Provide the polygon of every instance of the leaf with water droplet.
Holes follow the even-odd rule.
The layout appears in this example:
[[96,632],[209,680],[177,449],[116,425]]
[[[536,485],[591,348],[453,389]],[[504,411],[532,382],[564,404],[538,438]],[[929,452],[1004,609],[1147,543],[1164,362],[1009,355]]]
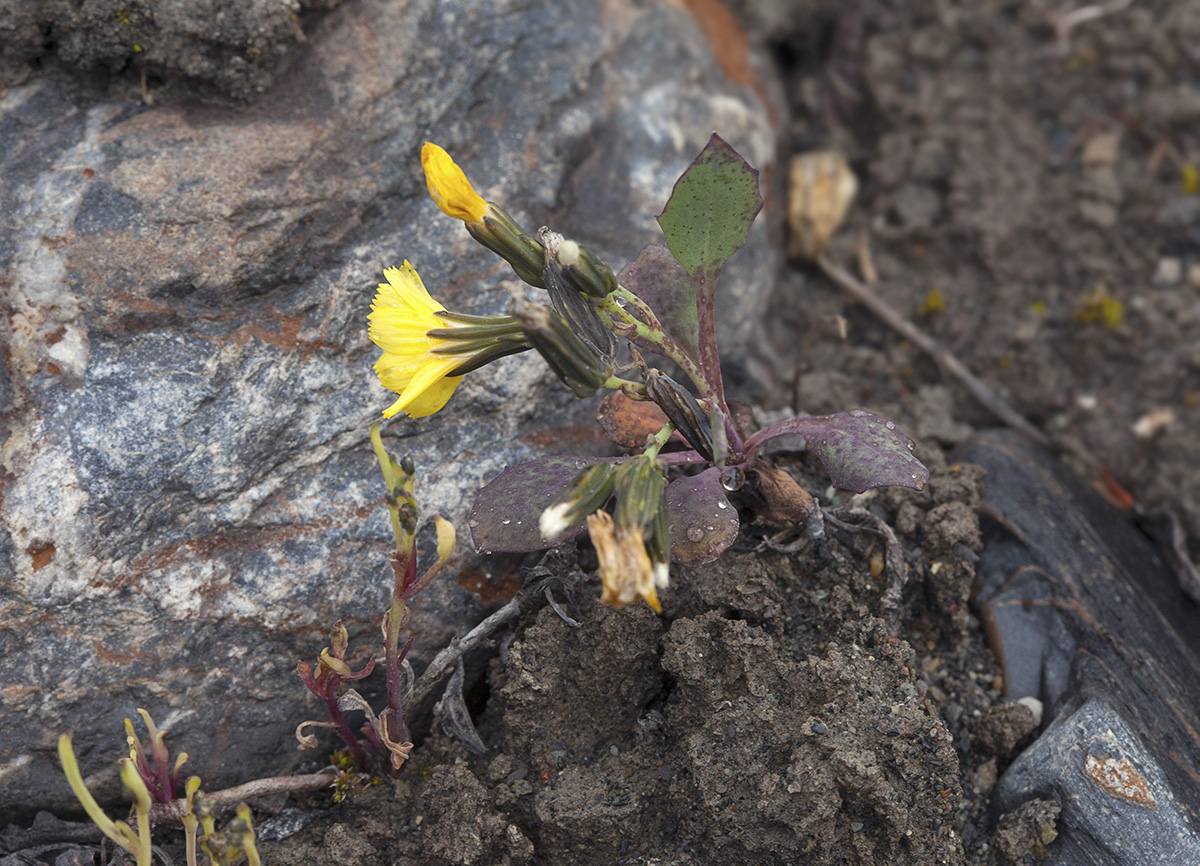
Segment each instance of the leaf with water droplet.
[[843,413],[788,419],[769,426],[755,434],[746,442],[747,454],[753,454],[768,441],[780,435],[797,434],[805,437],[809,448],[822,463],[835,487],[857,493],[883,486],[901,486],[922,490],[929,477],[929,472],[912,453],[913,442],[885,418],[860,408]]
[[[700,564],[716,560],[736,539],[740,528],[736,510],[730,508],[720,478],[720,469],[713,467],[693,477],[676,479],[668,485],[666,492],[672,559],[678,562]],[[718,519],[723,513],[730,515],[728,520]]]

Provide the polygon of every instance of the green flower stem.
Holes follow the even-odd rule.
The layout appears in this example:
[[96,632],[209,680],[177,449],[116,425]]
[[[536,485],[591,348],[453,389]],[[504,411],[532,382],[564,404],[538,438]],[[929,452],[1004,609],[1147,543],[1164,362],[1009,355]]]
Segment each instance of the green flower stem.
[[126,822],[112,820],[104,813],[84,783],[72,746],[70,734],[62,734],[58,741],[58,752],[61,764],[70,786],[88,816],[107,837],[136,857],[138,866],[151,866],[151,844],[149,824],[150,796],[147,788],[129,759],[121,759],[120,778],[134,798],[138,821],[137,834]]
[[645,389],[642,383],[626,379],[613,375],[608,378],[600,387],[612,390],[631,390],[639,393]]
[[[702,397],[717,400],[717,395],[698,365],[692,361],[666,333],[652,310],[644,301],[621,285],[604,300],[600,307],[616,321],[636,328],[636,336],[655,347],[657,351],[674,361],[693,383]],[[635,317],[618,303],[622,299],[645,319]]]
[[392,459],[382,442],[379,423],[377,423],[372,425],[370,432],[370,439],[382,472],[389,495],[388,500],[388,506],[395,537],[399,548],[401,540],[404,536],[400,523],[399,512],[399,503],[391,494],[399,485]]
[[[743,445],[741,437],[732,422],[732,416],[724,400],[723,389],[713,387],[700,367],[690,359],[665,332],[653,311],[643,300],[623,286],[619,286],[605,299],[600,308],[611,316],[614,321],[635,328],[637,337],[654,346],[661,353],[676,363],[696,387],[700,396],[718,407],[721,419],[713,419],[714,436],[717,430],[723,430],[727,439],[740,454]],[[616,301],[624,301],[626,305],[636,311],[642,319],[637,318]]]
[[668,422],[655,436],[650,439],[643,453],[652,458],[656,458],[662,448],[672,436],[676,429],[674,424]]

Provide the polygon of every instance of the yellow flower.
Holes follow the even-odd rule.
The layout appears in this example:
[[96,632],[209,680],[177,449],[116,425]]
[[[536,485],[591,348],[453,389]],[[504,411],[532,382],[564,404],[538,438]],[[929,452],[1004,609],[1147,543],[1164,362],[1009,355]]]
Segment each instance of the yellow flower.
[[429,295],[415,269],[406,261],[402,268],[385,269],[386,282],[379,285],[369,318],[369,331],[372,341],[385,352],[374,365],[383,386],[401,395],[383,414],[389,418],[401,411],[414,418],[432,415],[445,405],[465,373],[501,357],[530,348],[519,323],[509,316],[472,316],[448,312]]
[[430,352],[446,341],[428,335],[428,331],[445,328],[446,323],[435,314],[444,310],[428,293],[415,269],[406,260],[402,268],[387,268],[384,273],[387,282],[380,284],[369,317],[369,331],[372,341],[384,351],[374,368],[385,387],[401,395],[383,414],[389,418],[402,411],[415,418],[434,414],[446,404],[462,377],[447,375],[462,364],[462,359],[454,355],[438,355]]
[[427,141],[421,150],[421,159],[430,195],[441,210],[448,215],[468,223],[482,223],[488,204],[474,189],[464,173],[443,148]]

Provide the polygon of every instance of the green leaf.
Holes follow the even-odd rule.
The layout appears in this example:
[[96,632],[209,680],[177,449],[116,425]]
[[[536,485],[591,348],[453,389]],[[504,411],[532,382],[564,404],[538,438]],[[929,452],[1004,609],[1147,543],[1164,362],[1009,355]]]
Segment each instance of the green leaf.
[[709,142],[676,183],[671,197],[658,220],[672,254],[697,283],[704,283],[711,287],[725,262],[744,244],[749,228],[763,204],[758,188],[758,173],[726,142],[714,133]]
[[695,287],[695,305],[698,330],[697,340],[702,372],[722,405],[724,398],[715,328],[714,298],[717,279],[726,261],[744,244],[749,228],[762,206],[758,188],[758,172],[715,133],[705,147],[676,183],[671,197],[658,220],[672,255],[687,272]]

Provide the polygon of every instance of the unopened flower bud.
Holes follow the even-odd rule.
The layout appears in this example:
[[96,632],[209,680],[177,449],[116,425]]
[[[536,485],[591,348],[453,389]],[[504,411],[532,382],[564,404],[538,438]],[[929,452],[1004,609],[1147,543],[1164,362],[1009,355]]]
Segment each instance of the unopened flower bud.
[[711,462],[714,455],[713,434],[710,422],[694,397],[681,385],[670,377],[653,368],[644,370],[643,378],[648,396],[658,405],[680,433],[697,452]]
[[649,527],[655,519],[666,485],[666,479],[655,458],[644,454],[618,465],[615,475],[614,486],[617,499],[614,516],[619,527]]
[[542,273],[544,265],[543,246],[506,212],[494,203],[488,201],[486,210],[481,221],[465,223],[467,230],[475,240],[509,262],[517,276],[523,281],[538,288],[545,288]]
[[521,323],[525,337],[543,357],[555,373],[579,397],[589,397],[612,376],[612,367],[602,361],[579,337],[565,319],[554,310],[515,296],[508,309]]
[[583,522],[589,515],[603,507],[612,495],[615,472],[613,465],[607,462],[601,462],[583,468],[559,501],[545,510],[539,520],[539,529],[544,540],[549,543],[554,541],[567,531]]
[[571,245],[578,251],[578,245],[564,240],[562,236],[543,226],[538,232],[538,237],[544,245],[543,281],[554,309],[568,322],[576,334],[604,361],[611,361],[617,346],[614,334],[605,327],[596,310],[578,289],[568,283],[561,264],[557,256],[564,245]]
[[556,252],[556,258],[560,265],[566,282],[578,291],[595,298],[604,298],[618,287],[617,279],[611,268],[587,248],[582,246],[575,241],[567,239],[561,242]]

